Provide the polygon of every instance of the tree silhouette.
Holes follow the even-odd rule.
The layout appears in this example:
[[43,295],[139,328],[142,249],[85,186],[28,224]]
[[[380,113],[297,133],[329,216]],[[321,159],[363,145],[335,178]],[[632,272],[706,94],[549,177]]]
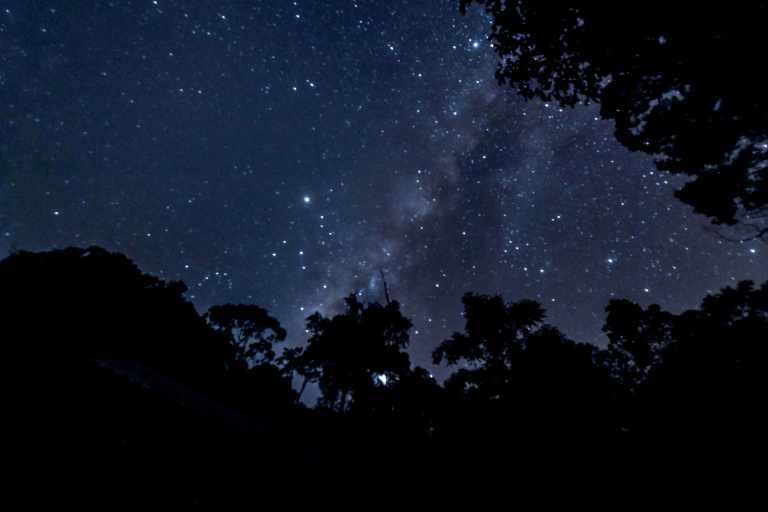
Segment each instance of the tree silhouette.
[[[721,494],[722,509],[738,498],[740,509],[764,509],[768,451],[766,410],[768,391],[768,281],[756,289],[749,280],[704,298],[699,309],[673,315],[653,304],[645,309],[624,299],[609,302],[605,327],[610,343],[606,350],[574,342],[544,321],[545,312],[536,301],[524,300],[507,305],[500,296],[463,295],[466,327],[433,350],[433,361],[461,367],[440,387],[425,368],[411,368],[406,349],[411,322],[402,316],[398,302],[363,304],[353,294],[345,299],[346,311],[329,319],[317,313],[307,319],[311,337],[306,347],[287,349],[276,360],[272,348],[286,336],[278,321],[256,306],[216,306],[202,319],[184,296],[184,283],[168,283],[144,274],[127,257],[92,247],[39,253],[16,252],[0,262],[0,326],[0,408],[11,420],[12,438],[25,440],[2,470],[13,478],[17,463],[32,467],[27,450],[47,438],[35,453],[44,454],[75,439],[94,438],[82,425],[99,432],[94,450],[102,453],[102,440],[126,451],[144,445],[148,458],[159,448],[150,430],[129,449],[122,442],[153,422],[134,417],[119,403],[108,407],[130,421],[108,422],[104,416],[109,388],[134,397],[129,410],[141,410],[146,400],[154,416],[168,407],[157,395],[130,391],[136,384],[116,377],[84,359],[90,356],[137,359],[173,375],[207,377],[197,380],[226,404],[339,456],[339,461],[357,467],[375,466],[367,473],[388,484],[397,473],[399,489],[409,496],[423,487],[455,489],[446,504],[476,504],[488,509],[509,497],[497,490],[513,480],[519,505],[528,494],[537,502],[556,482],[564,500],[599,500],[608,511],[627,493],[643,494],[649,506],[675,491],[687,501],[712,489]],[[323,396],[315,412],[295,404],[309,382],[317,381]],[[193,412],[181,408],[169,415],[184,424]],[[294,373],[305,378],[299,394],[290,387]],[[189,433],[178,449],[185,447],[205,427]],[[605,484],[599,495],[592,494],[596,477]],[[618,381],[632,393],[614,392]],[[424,475],[425,460],[436,469]],[[51,424],[63,425],[53,438]],[[175,479],[185,481],[191,470]]]
[[308,318],[307,328],[313,333],[302,356],[307,365],[317,370],[319,374],[318,381],[323,396],[322,403],[331,409],[341,412],[346,411],[348,399],[360,398],[376,386],[395,382],[409,371],[410,364],[408,356],[402,349],[406,348],[409,340],[407,331],[413,324],[400,313],[398,301],[393,301],[386,306],[375,303],[365,305],[357,300],[356,295],[352,294],[345,299],[346,312],[329,319],[317,313]]
[[[500,296],[491,297],[469,293],[463,297],[466,321],[465,333],[456,333],[433,350],[433,361],[437,364],[444,360],[451,366],[462,365],[445,383],[446,395],[452,402],[439,416],[433,442],[437,446],[440,463],[456,469],[470,467],[472,472],[448,472],[443,484],[450,488],[472,486],[472,496],[488,496],[482,508],[490,508],[499,502],[500,497],[495,490],[509,482],[518,482],[518,492],[528,492],[541,497],[556,479],[559,487],[576,473],[585,469],[585,461],[590,461],[590,469],[598,466],[605,456],[595,446],[603,434],[616,434],[614,422],[610,421],[610,394],[606,392],[607,372],[596,364],[597,348],[591,345],[574,343],[554,327],[544,323],[545,312],[537,302],[528,299],[506,305]],[[546,473],[548,478],[543,480],[531,476]],[[573,491],[562,487],[561,491],[568,495]]]
[[521,392],[529,395],[537,405],[574,412],[580,407],[584,406],[584,397],[593,392],[595,385],[600,385],[604,377],[594,363],[599,349],[592,345],[574,342],[566,337],[556,328],[549,325],[543,325],[539,330],[532,332],[526,341],[524,349],[515,366],[517,383],[525,383],[525,388]]
[[0,320],[4,328],[2,348],[5,361],[56,361],[64,358],[101,356],[138,359],[170,372],[194,373],[200,375],[219,372],[227,355],[227,347],[205,324],[183,294],[187,289],[183,282],[165,282],[153,276],[144,274],[125,255],[112,253],[93,245],[87,249],[71,248],[39,253],[20,251],[0,261]]
[[423,368],[416,366],[392,386],[391,400],[392,404],[389,410],[393,413],[390,421],[402,429],[407,429],[412,433],[422,438],[431,435],[435,428],[438,415],[445,406],[443,390],[428,371]]
[[286,332],[275,318],[269,316],[266,310],[254,305],[240,305],[227,304],[222,306],[214,306],[209,309],[204,318],[215,331],[227,336],[230,344],[234,349],[233,358],[227,362],[228,368],[243,371],[250,369],[255,366],[272,362],[274,358],[273,344],[284,341]]
[[655,375],[652,385],[658,388],[660,380],[665,382],[662,394],[669,396],[673,390],[697,395],[700,399],[724,401],[717,406],[725,406],[725,402],[732,401],[730,405],[744,408],[748,404],[763,407],[768,386],[768,281],[755,291],[751,281],[741,281],[736,288],[727,287],[719,293],[708,296],[702,302],[700,310],[686,311],[675,322],[673,334],[676,342],[663,352],[664,363],[650,373],[649,380]]
[[282,367],[282,371],[285,376],[292,378],[294,373],[304,378],[302,385],[296,400],[298,402],[308,383],[315,382],[319,379],[320,373],[319,369],[313,366],[304,353],[304,347],[297,347],[284,350],[282,355],[275,361]]
[[463,393],[471,389],[480,389],[489,398],[497,398],[509,380],[516,361],[532,332],[539,328],[545,315],[544,311],[536,301],[522,300],[507,306],[499,295],[492,297],[467,293],[461,298],[464,305],[466,321],[465,333],[454,333],[452,337],[442,342],[432,353],[434,363],[438,364],[445,358],[451,367],[463,359],[473,366],[469,368],[462,368],[451,376],[446,383],[446,388],[453,389]]
[[599,350],[593,345],[577,343],[567,338],[556,328],[543,322],[544,311],[536,301],[524,300],[506,306],[500,296],[490,297],[468,293],[463,298],[466,319],[466,333],[456,333],[433,351],[433,361],[437,364],[446,358],[450,367],[463,360],[467,363],[446,381],[446,389],[456,394],[484,402],[497,401],[505,407],[514,407],[540,422],[552,422],[554,416],[585,419],[585,414],[596,410],[598,402],[602,405],[608,395],[606,388],[608,374],[596,364]]
[[[693,5],[686,2],[538,2],[522,0],[512,5],[501,0],[474,0],[484,5],[494,20],[490,39],[502,62],[495,74],[500,84],[508,81],[524,97],[558,102],[563,106],[592,101],[601,103],[601,117],[616,120],[616,137],[627,148],[657,155],[656,164],[660,170],[688,174],[697,178],[676,192],[676,197],[718,222],[729,225],[741,222],[751,227],[753,237],[768,233],[763,219],[768,203],[768,104],[763,93],[761,75],[755,56],[765,54],[768,44],[762,33],[768,18],[768,7],[762,3],[747,1],[726,3],[710,0]],[[473,0],[460,0],[462,13]]]
[[243,397],[249,408],[261,417],[267,416],[274,418],[280,414],[289,412],[298,402],[297,394],[292,387],[292,378],[288,376],[276,366],[268,362],[262,362],[245,371],[228,372],[230,379],[230,384],[234,386],[232,392]]
[[660,363],[663,350],[675,341],[672,333],[675,319],[674,315],[662,311],[658,305],[652,304],[646,310],[624,298],[621,300],[611,300],[606,309],[608,315],[603,330],[607,334],[610,341],[603,361],[610,369],[612,376],[617,379],[630,391],[634,391],[639,384],[643,382],[653,366]]
[[709,504],[709,508],[738,508],[744,510],[759,510],[766,506],[764,484],[768,475],[764,462],[768,454],[765,434],[768,424],[765,413],[768,393],[768,282],[755,291],[751,282],[742,280],[736,288],[727,288],[704,299],[699,310],[686,311],[676,319],[673,332],[675,342],[662,351],[662,363],[653,367],[638,392],[640,400],[635,425],[649,458],[662,457],[673,464],[666,473],[659,474],[656,479],[677,478],[676,486],[691,494],[706,492],[711,488],[719,488],[726,497],[726,503]]

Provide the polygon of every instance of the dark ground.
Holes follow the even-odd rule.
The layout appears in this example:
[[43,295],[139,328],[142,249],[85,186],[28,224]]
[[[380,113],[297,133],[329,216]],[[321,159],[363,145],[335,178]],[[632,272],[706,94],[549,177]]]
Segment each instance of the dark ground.
[[4,401],[2,453],[0,467],[0,505],[3,510],[48,510],[66,508],[87,510],[183,509],[193,507],[222,509],[250,503],[262,506],[298,508],[333,503],[338,507],[371,509],[394,504],[379,492],[348,476],[333,464],[313,457],[311,451],[301,455],[294,447],[239,431],[172,401],[139,384],[88,361],[80,361],[56,368],[45,376],[29,372],[27,382],[6,383]]

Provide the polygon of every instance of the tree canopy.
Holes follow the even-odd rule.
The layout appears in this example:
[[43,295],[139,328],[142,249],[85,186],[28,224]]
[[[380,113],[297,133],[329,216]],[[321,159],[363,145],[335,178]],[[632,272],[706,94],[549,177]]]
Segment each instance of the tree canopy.
[[595,364],[597,350],[594,346],[576,343],[568,339],[556,328],[543,322],[546,313],[537,301],[523,300],[507,305],[500,296],[489,296],[466,293],[462,300],[465,308],[466,326],[464,333],[454,333],[452,337],[442,342],[433,352],[433,360],[437,365],[445,358],[450,366],[466,361],[465,367],[458,370],[446,382],[446,389],[457,391],[462,395],[478,397],[484,400],[510,400],[521,406],[537,408],[544,404],[559,404],[558,409],[569,408],[576,402],[586,407],[583,399],[595,390],[595,385],[603,376]]
[[461,298],[465,308],[466,326],[464,333],[454,333],[452,337],[442,342],[432,353],[434,363],[438,364],[445,358],[451,367],[463,359],[471,364],[473,368],[462,368],[452,376],[445,386],[456,387],[462,391],[471,388],[480,388],[496,397],[501,390],[503,383],[507,382],[526,343],[534,331],[539,328],[545,315],[544,311],[536,301],[524,300],[506,306],[500,296],[492,297],[467,293]]
[[[604,328],[610,342],[607,349],[575,342],[547,323],[542,305],[529,299],[507,304],[500,296],[464,294],[465,329],[438,345],[432,361],[460,367],[441,387],[426,368],[411,367],[407,349],[411,322],[402,315],[398,302],[364,304],[353,294],[346,298],[344,312],[329,319],[318,313],[308,318],[309,344],[287,350],[276,360],[271,346],[285,338],[285,330],[260,307],[228,304],[210,309],[204,321],[184,298],[184,283],[168,283],[143,273],[126,257],[94,247],[40,253],[17,252],[0,262],[0,390],[0,409],[9,419],[15,442],[22,441],[14,461],[27,460],[28,448],[53,434],[50,425],[65,429],[49,446],[64,446],[81,427],[66,429],[79,414],[89,419],[81,424],[101,433],[92,451],[114,450],[156,421],[157,415],[137,417],[117,435],[103,416],[109,389],[119,388],[135,398],[129,410],[138,411],[146,401],[156,411],[169,409],[159,396],[135,393],[142,386],[93,365],[87,358],[136,359],[204,388],[236,412],[282,428],[377,480],[412,493],[420,488],[449,488],[453,492],[424,496],[425,501],[493,508],[511,495],[529,494],[538,507],[542,496],[556,484],[564,501],[597,501],[608,511],[629,493],[646,508],[667,498],[673,486],[688,505],[693,496],[701,496],[699,508],[712,508],[709,489],[722,489],[716,509],[728,508],[737,496],[742,510],[764,509],[767,453],[765,405],[768,394],[768,282],[757,288],[747,280],[707,296],[699,308],[674,315],[653,304],[645,308],[626,300],[611,300]],[[323,395],[316,410],[306,409],[290,385],[294,373],[318,384]],[[161,444],[148,429],[139,443],[152,455]],[[12,482],[17,467],[0,458],[1,481]],[[193,435],[182,446],[210,444],[210,435]],[[171,437],[196,414],[189,410]],[[514,493],[498,492],[514,482]],[[75,439],[93,440],[91,431]],[[125,404],[111,404],[122,412]]]
[[609,366],[612,376],[618,379],[625,385],[633,389],[644,380],[653,366],[661,362],[663,350],[673,342],[672,332],[674,324],[674,315],[663,311],[655,303],[645,309],[623,298],[622,300],[611,300],[606,309],[608,315],[603,330],[608,335],[609,343],[605,356],[605,363]]
[[409,356],[403,350],[409,343],[408,331],[413,324],[400,313],[398,301],[393,301],[385,306],[375,303],[366,305],[358,301],[356,295],[352,294],[345,299],[345,313],[329,319],[317,313],[308,318],[307,327],[312,335],[302,356],[309,366],[319,369],[318,383],[323,394],[323,402],[330,408],[343,412],[350,397],[353,401],[376,386],[399,380],[410,368]]
[[308,383],[317,381],[320,376],[320,369],[313,366],[304,353],[304,347],[285,348],[280,357],[276,361],[281,367],[283,374],[287,377],[292,379],[294,373],[298,375],[304,379],[296,400],[299,401]]
[[230,369],[238,368],[245,370],[257,365],[273,362],[275,355],[272,344],[286,340],[286,331],[280,325],[278,320],[268,315],[267,311],[255,305],[233,304],[227,304],[222,306],[214,306],[209,309],[204,318],[214,330],[226,336],[233,349],[232,359],[226,363]]
[[4,327],[3,359],[16,361],[37,358],[52,360],[80,355],[135,358],[165,369],[202,372],[222,369],[229,349],[207,328],[191,303],[183,296],[188,287],[180,281],[166,282],[153,276],[142,273],[132,261],[122,254],[108,252],[103,248],[92,246],[85,249],[72,247],[66,249],[37,253],[19,251],[0,261],[0,321]]
[[658,169],[695,176],[674,195],[717,223],[750,225],[753,237],[768,232],[762,219],[768,202],[768,103],[764,97],[760,58],[768,48],[763,32],[768,18],[768,5],[748,0],[727,3],[710,0],[703,2],[676,1],[670,2],[546,1],[460,0],[462,13],[473,2],[484,4],[493,21],[491,41],[501,61],[496,76],[501,85],[508,81],[525,99],[538,98],[569,106],[592,101],[601,103],[601,117],[616,120],[616,138],[631,150],[654,154]]

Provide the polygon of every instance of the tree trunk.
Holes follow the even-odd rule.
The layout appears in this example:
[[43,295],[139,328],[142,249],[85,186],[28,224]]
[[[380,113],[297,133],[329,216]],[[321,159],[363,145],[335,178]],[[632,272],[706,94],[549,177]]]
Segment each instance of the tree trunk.
[[299,394],[297,398],[296,403],[299,403],[300,399],[301,396],[309,380],[308,376],[307,378],[306,376],[302,386]]
[[345,409],[345,405],[346,401],[347,391],[346,389],[342,389],[341,404],[340,409],[340,413],[343,413]]

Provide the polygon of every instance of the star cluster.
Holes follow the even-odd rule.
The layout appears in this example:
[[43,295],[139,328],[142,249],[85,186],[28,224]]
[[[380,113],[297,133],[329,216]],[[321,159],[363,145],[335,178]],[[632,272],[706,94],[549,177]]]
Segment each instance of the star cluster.
[[489,20],[479,8],[460,16],[457,2],[259,2],[205,2],[149,0],[130,2],[4,2],[0,23],[0,252],[96,245],[127,254],[145,272],[186,282],[190,298],[201,312],[218,303],[254,303],[268,310],[288,331],[288,346],[305,341],[305,318],[316,310],[328,316],[340,312],[343,297],[355,292],[364,301],[385,301],[380,270],[384,271],[390,295],[412,321],[411,360],[431,369],[429,351],[463,325],[461,297],[465,292],[502,294],[508,302],[531,297],[544,305],[549,321],[575,340],[603,345],[604,308],[611,298],[626,298],[646,306],[653,302],[674,313],[697,306],[703,296],[742,279],[767,280],[768,251],[761,242],[732,243],[704,229],[710,222],[672,198],[685,179],[656,171],[651,156],[629,152],[614,139],[612,123],[600,120],[598,105],[565,108],[539,101],[525,102],[492,77],[498,61],[487,40]]

